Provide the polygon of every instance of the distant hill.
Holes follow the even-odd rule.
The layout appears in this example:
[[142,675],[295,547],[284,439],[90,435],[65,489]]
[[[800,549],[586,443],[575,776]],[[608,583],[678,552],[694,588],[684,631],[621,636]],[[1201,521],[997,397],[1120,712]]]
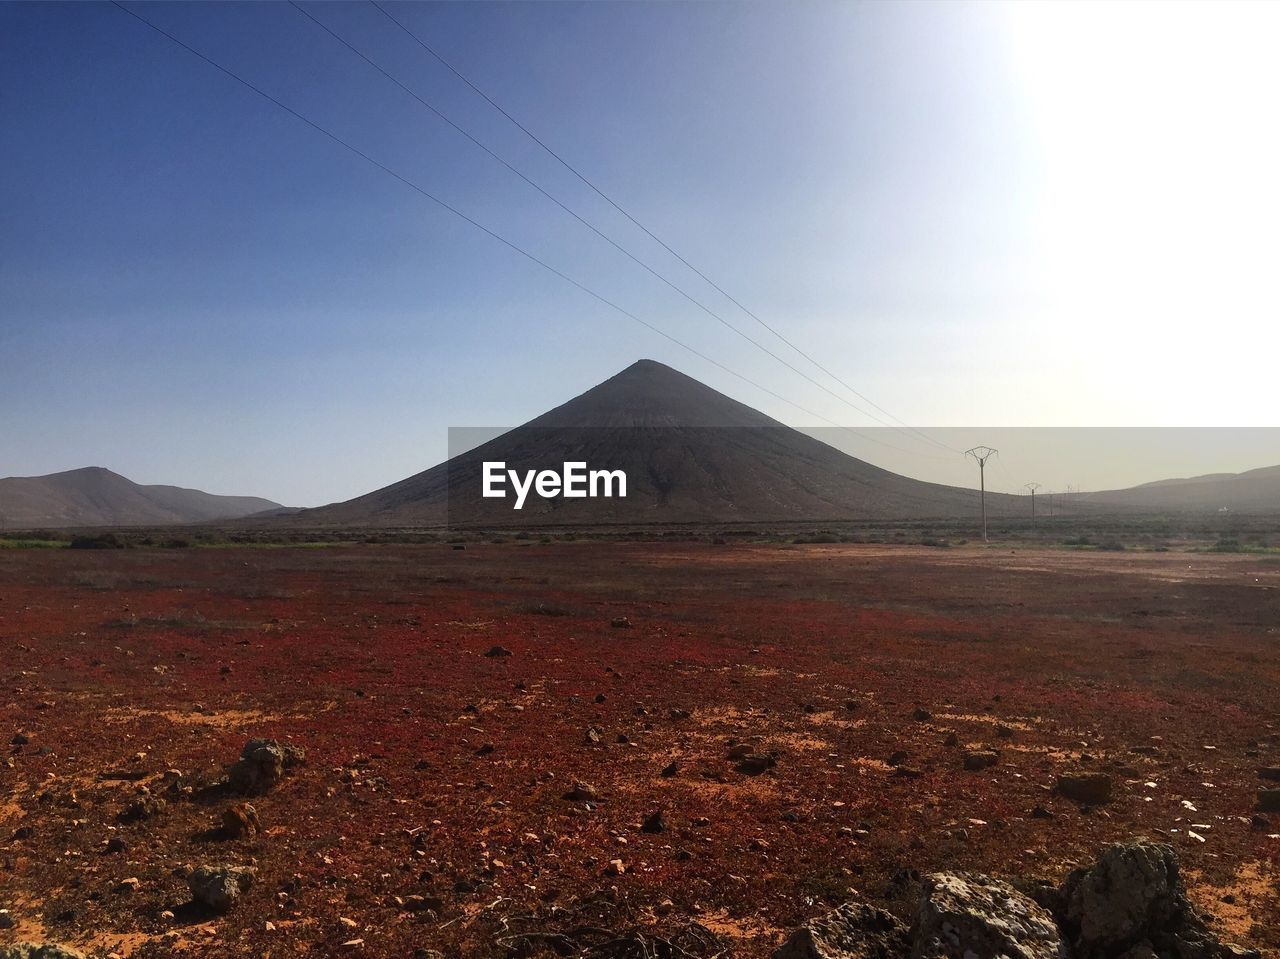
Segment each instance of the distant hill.
[[1155,512],[1213,512],[1223,510],[1245,513],[1280,513],[1280,466],[1271,466],[1234,474],[1209,474],[1196,477],[1162,480],[1125,489],[1082,494],[1075,497],[1080,509],[1093,513],[1108,510]]
[[[462,455],[385,488],[345,502],[298,512],[288,521],[308,525],[404,527],[444,525],[466,526],[669,522],[757,522],[978,517],[979,492],[909,479],[866,463],[787,426],[660,363],[644,359],[570,401]],[[487,460],[503,460],[511,470],[558,469],[564,461],[586,461],[590,468],[623,469],[630,480],[627,498],[606,500],[531,499],[519,513],[511,508],[511,500],[481,498],[482,463]],[[988,494],[991,515],[1026,510],[1016,497]]]
[[74,527],[173,525],[242,518],[260,512],[282,508],[279,504],[257,497],[225,496],[171,486],[137,484],[105,468],[89,467],[44,476],[0,478],[0,528],[15,529]]

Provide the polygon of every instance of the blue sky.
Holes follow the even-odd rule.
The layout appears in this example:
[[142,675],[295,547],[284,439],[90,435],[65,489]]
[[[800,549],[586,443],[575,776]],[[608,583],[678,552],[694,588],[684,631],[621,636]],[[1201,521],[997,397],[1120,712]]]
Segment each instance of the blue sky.
[[[1274,425],[1275,285],[1277,121],[1264,104],[1275,74],[1257,7],[1187,7],[1156,19],[1135,6],[1082,14],[1056,5],[818,4],[393,4],[391,9],[507,108],[724,288],[899,418],[918,425]],[[445,454],[447,426],[517,424],[648,355],[795,425],[822,424],[622,317],[453,217],[110,6],[91,4],[0,4],[0,432],[0,475],[30,475],[96,463],[144,482],[167,482],[309,505],[351,497],[432,465]],[[828,419],[858,427],[870,421],[747,344],[608,247],[285,4],[155,4],[136,8],[161,26],[498,232],[717,360]],[[320,3],[306,8],[563,201],[744,330],[805,365],[638,232],[366,3]],[[929,478],[932,460],[885,464]],[[853,452],[884,462],[873,444]]]

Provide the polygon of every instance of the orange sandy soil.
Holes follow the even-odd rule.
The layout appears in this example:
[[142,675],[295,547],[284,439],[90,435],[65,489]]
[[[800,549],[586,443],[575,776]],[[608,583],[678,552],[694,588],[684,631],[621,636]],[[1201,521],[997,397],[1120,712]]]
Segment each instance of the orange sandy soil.
[[[40,550],[0,552],[0,734],[29,737],[0,762],[0,904],[17,922],[0,939],[47,938],[106,955],[312,956],[511,955],[557,944],[520,933],[646,927],[659,934],[697,920],[740,956],[766,956],[789,927],[852,895],[895,906],[904,870],[974,869],[1054,880],[1113,840],[1150,835],[1177,848],[1193,894],[1225,937],[1280,956],[1280,815],[1263,829],[1251,824],[1260,766],[1280,765],[1280,560],[1269,556],[911,547],[557,543],[100,551]],[[307,749],[308,762],[255,804],[264,832],[251,840],[222,840],[210,831],[229,802],[217,780],[249,736],[284,738]],[[196,863],[256,864],[259,880],[228,916],[203,915],[188,904],[185,870]],[[1077,769],[1109,771],[1118,783],[1114,801],[1089,811],[1049,792],[1057,773]],[[145,822],[122,824],[119,812],[172,768],[194,789]],[[777,767],[755,777],[736,772],[726,752],[742,739],[777,755]],[[978,773],[961,769],[964,747],[995,747],[1001,763]],[[599,790],[596,808],[562,797],[580,779]],[[394,897],[427,896],[432,910],[405,912]],[[661,807],[666,831],[642,833],[641,820]],[[914,775],[899,775],[887,760],[900,750]],[[111,837],[124,838],[126,851],[104,852]],[[514,655],[484,656],[497,643]]]

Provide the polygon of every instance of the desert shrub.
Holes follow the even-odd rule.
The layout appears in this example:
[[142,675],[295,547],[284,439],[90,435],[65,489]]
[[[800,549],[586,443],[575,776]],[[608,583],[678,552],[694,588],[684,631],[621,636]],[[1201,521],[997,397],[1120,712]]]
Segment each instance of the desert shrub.
[[120,549],[125,548],[125,542],[114,533],[108,532],[92,536],[78,536],[72,539],[69,545],[70,549]]
[[1228,537],[1220,538],[1218,542],[1209,548],[1209,552],[1222,553],[1239,553],[1244,551],[1244,548],[1237,538]]
[[569,616],[571,611],[562,606],[541,602],[520,605],[518,611],[528,614],[554,617]]
[[159,544],[161,548],[170,549],[176,549],[189,548],[194,545],[191,540],[183,537],[175,537],[166,538]]
[[833,533],[829,532],[821,532],[807,536],[797,536],[791,541],[795,544],[836,544],[840,542],[840,538]]

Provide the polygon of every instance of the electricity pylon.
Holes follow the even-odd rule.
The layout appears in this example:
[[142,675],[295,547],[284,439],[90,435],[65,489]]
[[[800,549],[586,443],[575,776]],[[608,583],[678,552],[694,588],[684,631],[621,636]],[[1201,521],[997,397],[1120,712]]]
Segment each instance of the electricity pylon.
[[965,451],[966,455],[972,456],[979,463],[980,473],[982,532],[984,543],[988,542],[987,519],[985,503],[985,463],[991,456],[998,455],[998,450],[985,446],[978,446]]
[[1031,499],[1031,516],[1032,530],[1034,533],[1036,526],[1035,493],[1042,485],[1038,483],[1028,483],[1023,486],[1030,491]]

